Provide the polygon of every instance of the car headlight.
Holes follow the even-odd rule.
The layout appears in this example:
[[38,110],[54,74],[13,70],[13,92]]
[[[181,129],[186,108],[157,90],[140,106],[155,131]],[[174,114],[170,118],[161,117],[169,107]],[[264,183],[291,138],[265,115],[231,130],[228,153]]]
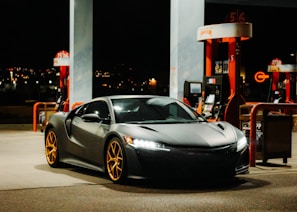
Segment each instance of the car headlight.
[[124,136],[124,138],[128,144],[136,148],[148,149],[149,150],[154,150],[171,151],[165,147],[165,144],[160,143],[153,141],[141,139],[135,138],[133,138],[129,136]]
[[238,152],[245,148],[247,145],[247,138],[244,136],[240,138],[237,143],[237,150]]

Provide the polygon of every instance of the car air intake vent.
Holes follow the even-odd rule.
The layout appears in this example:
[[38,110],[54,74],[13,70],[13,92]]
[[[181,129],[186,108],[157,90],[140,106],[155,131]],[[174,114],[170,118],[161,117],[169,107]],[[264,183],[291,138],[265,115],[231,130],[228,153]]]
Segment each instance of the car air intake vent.
[[223,128],[222,124],[218,123],[217,126],[223,130],[224,130],[224,126]]
[[145,126],[140,126],[140,127],[148,130],[155,131],[155,132],[157,131],[153,129]]
[[236,151],[236,143],[234,143],[232,144],[226,145],[214,147],[204,147],[206,148],[200,147],[187,147],[179,146],[180,149],[184,149],[188,151],[195,152],[225,152],[227,151],[230,152]]

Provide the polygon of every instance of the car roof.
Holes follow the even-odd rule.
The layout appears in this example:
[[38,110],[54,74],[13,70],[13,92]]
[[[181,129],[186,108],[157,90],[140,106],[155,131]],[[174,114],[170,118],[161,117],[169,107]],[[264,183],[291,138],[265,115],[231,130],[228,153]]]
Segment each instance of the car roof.
[[111,99],[109,100],[116,99],[122,99],[137,98],[150,98],[154,97],[163,98],[171,98],[167,96],[153,95],[140,95],[136,94],[138,95],[115,95],[105,96],[97,97],[91,100],[92,101],[94,101],[102,99]]

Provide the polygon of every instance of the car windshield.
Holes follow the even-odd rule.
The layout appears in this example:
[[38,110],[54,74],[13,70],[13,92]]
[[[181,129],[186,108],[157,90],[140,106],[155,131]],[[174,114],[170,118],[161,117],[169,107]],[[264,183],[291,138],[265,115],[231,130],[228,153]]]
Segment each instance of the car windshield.
[[112,100],[115,116],[116,122],[119,123],[178,123],[198,121],[205,121],[205,119],[192,109],[184,104],[174,99],[165,97],[153,97],[151,98],[132,98],[114,99]]

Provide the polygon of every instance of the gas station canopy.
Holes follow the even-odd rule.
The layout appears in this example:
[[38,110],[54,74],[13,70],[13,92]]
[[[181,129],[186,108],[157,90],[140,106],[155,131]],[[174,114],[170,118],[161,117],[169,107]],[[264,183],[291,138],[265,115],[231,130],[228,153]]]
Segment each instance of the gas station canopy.
[[230,39],[228,38],[240,37],[242,41],[248,39],[252,37],[252,24],[247,22],[239,22],[237,23],[227,23],[217,24],[207,25],[203,26],[198,29],[197,38],[198,41],[201,41],[211,39],[222,39],[222,42],[226,42]]
[[268,72],[297,72],[297,65],[295,64],[278,64],[276,65],[269,65],[268,68]]

